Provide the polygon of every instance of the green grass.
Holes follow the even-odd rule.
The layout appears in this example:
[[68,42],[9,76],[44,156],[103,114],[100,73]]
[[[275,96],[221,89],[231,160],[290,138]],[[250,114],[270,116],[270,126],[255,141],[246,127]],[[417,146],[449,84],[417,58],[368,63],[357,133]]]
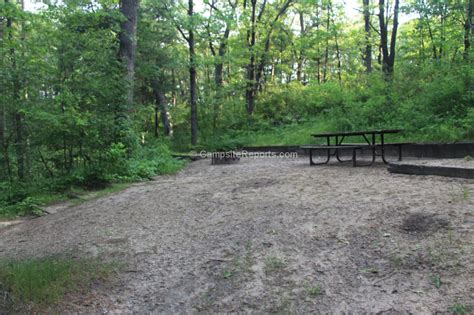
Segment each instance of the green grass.
[[[292,145],[300,145],[320,143],[325,143],[326,139],[324,138],[314,138],[310,134],[338,131],[331,127],[330,123],[323,121],[310,121],[308,122],[280,126],[254,131],[250,130],[238,132],[230,137],[231,141],[246,146],[269,146]],[[410,135],[401,133],[396,135],[389,135],[386,140],[395,142],[400,141],[414,141],[421,140],[416,137],[409,138]],[[360,137],[346,137],[345,142],[363,142],[364,140]]]
[[468,187],[463,187],[463,199],[464,201],[468,201],[470,197],[470,192]]
[[275,256],[268,256],[265,258],[264,265],[264,270],[266,274],[271,273],[275,271],[283,269],[287,264],[287,263],[284,258],[279,257]]
[[226,279],[230,279],[234,274],[233,272],[228,270],[224,270],[223,273],[223,278]]
[[454,314],[465,315],[463,314],[468,314],[470,310],[468,306],[467,306],[463,304],[457,303],[448,308],[448,311]]
[[314,297],[321,295],[322,295],[323,292],[321,287],[318,285],[314,286],[310,286],[306,288],[306,292],[309,296]]
[[[51,258],[36,259],[17,261],[0,262],[0,294],[2,297],[6,296],[10,305],[2,305],[5,307],[26,308],[38,310],[57,305],[67,293],[84,293],[88,291],[93,283],[107,279],[116,267],[114,264],[108,264],[91,259],[76,259],[64,257],[49,257]],[[0,302],[0,309],[4,300]]]
[[442,283],[441,278],[438,274],[433,274],[435,275],[431,275],[431,281],[434,286],[438,289],[441,287]]
[[314,138],[310,136],[313,133],[322,132],[325,130],[325,126],[314,123],[303,123],[301,124],[295,124],[282,126],[260,131],[251,131],[237,135],[236,140],[241,143],[244,143],[249,146],[259,146],[282,145],[301,145],[315,142]]

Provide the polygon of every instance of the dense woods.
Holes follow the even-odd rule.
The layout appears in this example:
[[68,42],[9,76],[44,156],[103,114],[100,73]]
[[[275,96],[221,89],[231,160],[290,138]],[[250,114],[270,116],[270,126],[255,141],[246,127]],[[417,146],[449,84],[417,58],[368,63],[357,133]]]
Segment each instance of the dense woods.
[[171,152],[202,148],[223,149],[252,143],[256,134],[267,133],[275,144],[284,132],[301,133],[301,142],[306,142],[307,130],[344,130],[381,127],[404,128],[418,141],[460,141],[474,138],[474,117],[472,71],[473,0],[360,0],[354,9],[335,0],[123,0],[47,2],[40,10],[26,10],[24,1],[3,0],[0,7],[1,69],[0,102],[0,205],[4,214],[33,211],[45,194],[63,193],[74,187],[98,188],[110,182],[142,179],[179,169],[181,163],[171,159]]

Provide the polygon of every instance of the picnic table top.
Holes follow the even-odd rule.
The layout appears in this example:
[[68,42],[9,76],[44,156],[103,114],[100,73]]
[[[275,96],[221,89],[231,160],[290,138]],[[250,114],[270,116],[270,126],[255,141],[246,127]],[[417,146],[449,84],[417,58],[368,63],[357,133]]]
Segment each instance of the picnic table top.
[[402,131],[401,129],[381,129],[379,130],[375,130],[357,131],[337,132],[311,134],[311,136],[316,137],[322,137],[341,136],[352,136],[370,134],[394,133],[398,133]]

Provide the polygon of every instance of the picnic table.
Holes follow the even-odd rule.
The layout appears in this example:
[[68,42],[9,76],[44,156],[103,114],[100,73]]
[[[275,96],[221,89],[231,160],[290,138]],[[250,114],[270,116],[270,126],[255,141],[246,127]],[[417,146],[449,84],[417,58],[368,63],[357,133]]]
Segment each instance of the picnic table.
[[[326,138],[326,145],[312,145],[302,146],[303,149],[309,150],[310,160],[310,165],[316,165],[327,164],[334,155],[339,162],[353,161],[353,166],[357,166],[357,151],[361,151],[364,149],[370,149],[372,153],[372,159],[369,164],[358,165],[361,166],[367,166],[372,165],[375,161],[377,156],[380,156],[382,160],[385,164],[389,164],[385,156],[385,147],[390,146],[396,146],[398,149],[398,160],[402,161],[402,146],[409,143],[389,143],[385,142],[385,134],[395,134],[401,132],[401,129],[382,129],[380,130],[353,131],[347,132],[337,132],[313,134],[310,135],[316,138]],[[313,158],[313,150],[327,150],[327,159],[323,162],[314,163]],[[362,143],[344,143],[345,137],[355,137],[354,136],[360,137],[365,141]],[[340,155],[342,150],[352,150],[352,157],[348,160],[343,160]]]

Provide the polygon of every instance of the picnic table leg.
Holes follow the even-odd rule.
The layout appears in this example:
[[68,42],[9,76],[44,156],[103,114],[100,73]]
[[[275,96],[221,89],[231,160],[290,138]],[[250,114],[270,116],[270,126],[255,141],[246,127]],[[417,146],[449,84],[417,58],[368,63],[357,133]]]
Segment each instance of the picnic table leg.
[[312,153],[312,149],[309,149],[310,161],[310,165],[314,165]]
[[[335,155],[337,160],[342,163],[343,162],[348,162],[353,160],[354,159],[345,160],[341,159],[339,155],[339,149],[335,149]],[[344,137],[343,136],[339,142],[338,136],[335,137],[336,141],[336,145],[341,145],[343,141]]]
[[[335,154],[336,158],[338,161],[339,162],[344,162],[340,159],[339,154],[339,149],[335,149]],[[336,145],[340,145],[338,138],[338,136],[335,136],[335,140],[336,144],[335,142]]]
[[352,159],[353,163],[353,167],[356,167],[356,148],[354,148],[353,151]]
[[[365,134],[363,135],[364,139],[368,144],[368,145],[372,147],[372,159],[370,163],[362,166],[370,166],[375,162],[376,156],[376,148],[375,144],[376,142],[375,135],[376,134],[372,133],[372,137],[371,141],[367,138]],[[354,165],[355,167],[355,164]]]
[[358,164],[357,161],[357,154],[356,150],[362,150],[362,148],[354,148],[353,153],[353,167],[364,167],[373,165],[375,158],[374,156],[372,160],[372,161],[368,163],[362,164]]
[[311,166],[316,165],[320,165],[327,164],[329,162],[331,154],[330,153],[330,149],[327,149],[328,154],[327,155],[327,160],[323,162],[314,163],[313,158],[312,149],[309,149],[310,159],[310,164]]
[[380,135],[381,137],[381,155],[382,159],[385,164],[388,164],[388,162],[385,158],[384,143],[384,134],[382,131]]

